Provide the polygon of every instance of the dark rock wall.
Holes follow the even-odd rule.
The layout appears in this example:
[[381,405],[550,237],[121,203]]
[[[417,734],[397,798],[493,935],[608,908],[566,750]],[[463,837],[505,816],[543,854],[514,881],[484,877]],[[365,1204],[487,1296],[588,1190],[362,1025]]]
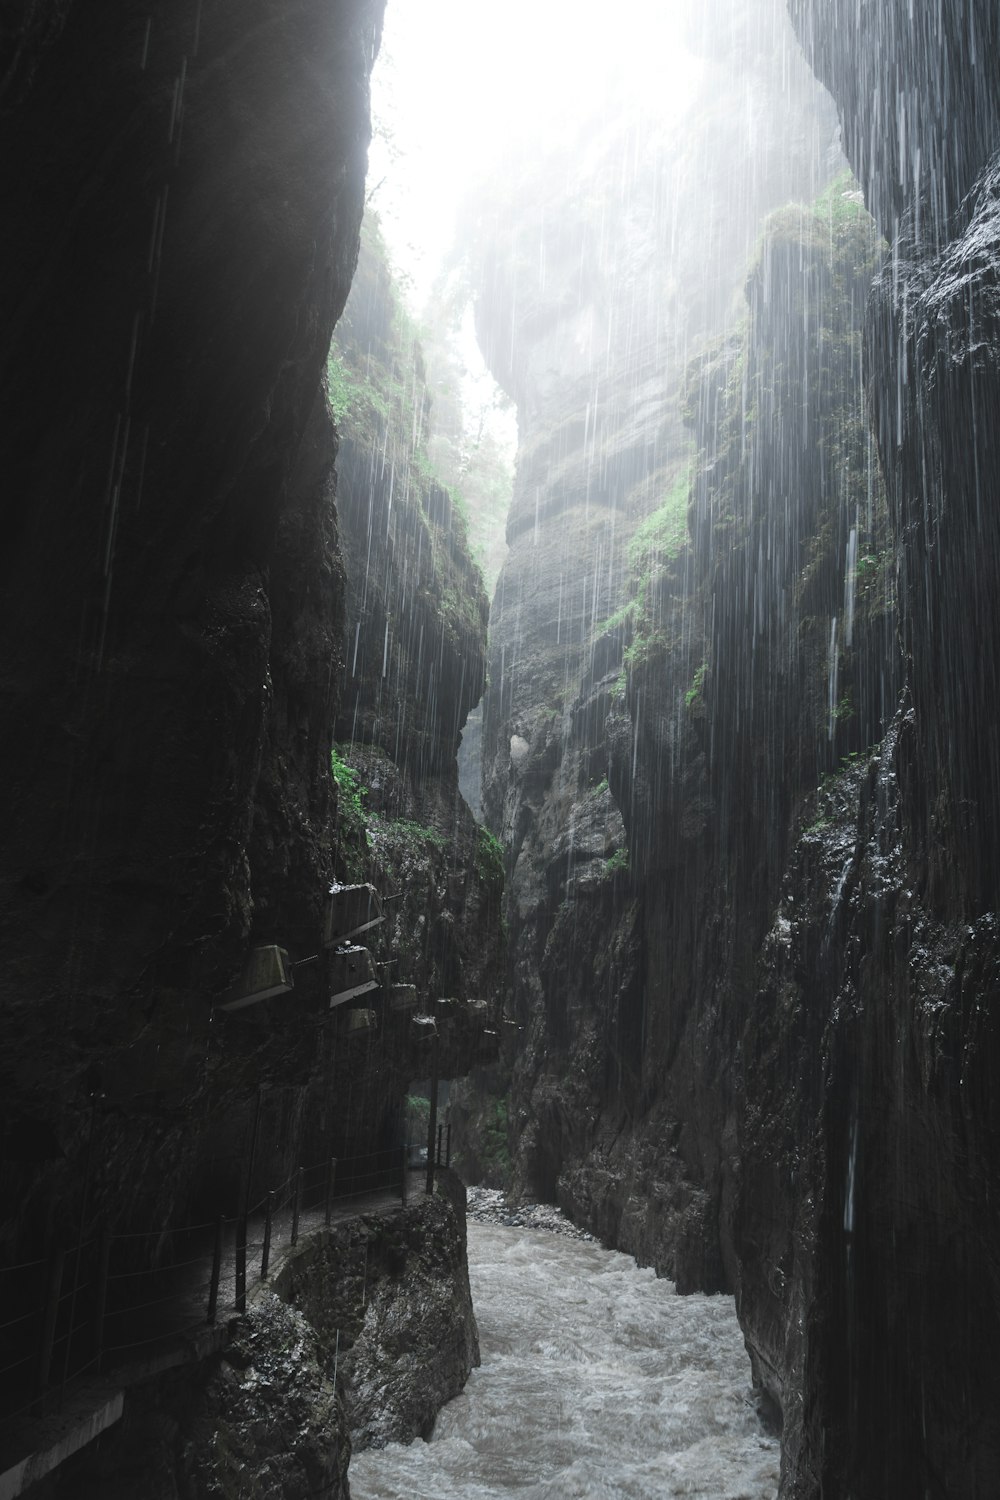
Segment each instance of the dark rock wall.
[[5,1202],[18,1204],[6,1239],[40,1245],[78,1220],[84,1143],[92,1140],[88,1211],[166,1219],[188,1207],[199,1154],[222,1172],[219,1120],[237,1137],[241,1106],[267,1066],[299,1068],[302,1026],[212,1023],[211,1004],[232,979],[251,935],[314,952],[321,886],[332,872],[327,741],[334,707],[329,666],[340,650],[342,598],[329,476],[335,444],[315,399],[332,327],[346,297],[357,252],[368,134],[368,76],[378,38],[380,5],[225,3],[34,7],[4,24],[2,316],[6,333],[0,364],[4,485],[2,758],[8,811],[2,859]]
[[[686,1024],[691,971],[718,946],[703,907],[716,901],[716,845],[703,837],[713,793],[704,771],[707,736],[677,723],[704,713],[703,692],[687,713],[686,699],[708,654],[712,589],[703,574],[723,566],[711,548],[700,561],[688,543],[689,478],[699,442],[722,449],[722,438],[685,423],[687,368],[696,350],[741,322],[739,285],[767,211],[795,196],[811,199],[838,166],[830,107],[804,65],[781,7],[761,4],[749,26],[731,6],[703,30],[692,10],[691,40],[706,53],[700,87],[680,130],[635,117],[592,128],[570,159],[537,167],[507,187],[511,202],[482,215],[487,239],[478,322],[481,341],[497,377],[518,403],[520,446],[506,560],[493,605],[483,743],[485,816],[509,846],[509,915],[514,1017],[524,1028],[512,1067],[511,1136],[515,1188],[560,1200],[611,1239],[687,1282],[722,1280],[717,1233],[721,1117],[706,1104],[696,1139],[678,1143],[683,1115],[663,1103],[662,1086]],[[740,382],[733,359],[716,350],[715,379]],[[665,890],[681,879],[669,918]],[[704,525],[712,539],[714,518],[706,500]],[[652,1122],[640,1146],[636,1120]]]
[[[558,1198],[607,1238],[690,1284],[734,1286],[757,1379],[773,1396],[785,1423],[782,1496],[993,1493],[998,1483],[997,1389],[988,1354],[996,1340],[997,1033],[989,1015],[996,983],[997,755],[995,462],[997,225],[995,9],[826,6],[791,6],[814,63],[840,104],[847,152],[891,250],[868,298],[881,253],[849,183],[767,223],[747,288],[748,319],[691,364],[685,402],[698,450],[680,539],[656,498],[627,494],[618,434],[645,445],[634,471],[671,496],[681,462],[667,384],[646,386],[641,358],[622,426],[603,430],[600,402],[561,351],[589,333],[568,263],[547,301],[509,244],[489,286],[527,277],[484,342],[526,416],[508,561],[499,589],[485,733],[487,814],[510,836],[514,995],[524,1043],[512,1065],[513,1184]],[[625,835],[630,858],[606,913],[587,887]],[[584,630],[586,598],[564,613],[559,569],[591,584],[596,632]],[[718,6],[707,19],[751,40],[735,7]],[[610,515],[640,544],[614,555]],[[666,342],[649,369],[670,368]]]
[[[365,220],[358,271],[330,357],[330,400],[343,408],[338,474],[338,508],[348,579],[340,711],[335,724],[340,753],[356,772],[357,815],[338,829],[345,858],[353,832],[356,864],[394,898],[385,928],[375,939],[393,961],[393,980],[417,985],[421,1011],[441,997],[482,1003],[494,1034],[502,1002],[504,956],[500,917],[503,877],[496,853],[459,792],[456,757],[465,720],[484,692],[488,600],[470,548],[462,495],[444,485],[427,456],[435,416],[419,339],[402,302],[375,220]],[[475,1026],[461,1040],[456,1020],[447,1072],[465,1072]],[[410,1076],[427,1077],[426,1057]]]
[[782,1495],[915,1493],[969,1497],[994,1491],[1000,1479],[997,1383],[989,1352],[996,1339],[998,1120],[994,1096],[997,890],[995,468],[986,410],[997,402],[997,166],[995,9],[964,3],[938,11],[791,6],[818,69],[839,100],[848,152],[892,246],[867,312],[865,376],[885,479],[898,572],[906,693],[879,752],[833,782],[806,813],[760,968],[761,983],[742,1042],[746,1093],[736,1234],[743,1258],[741,1312],[758,1374],[782,1401],[786,1425]]
[[221,1353],[202,1364],[129,1388],[122,1420],[41,1484],[38,1496],[79,1500],[118,1500],[138,1496],[169,1500],[232,1496],[242,1500],[303,1500],[320,1494],[338,1500],[349,1497],[348,1466],[352,1451],[429,1434],[440,1407],[460,1392],[480,1356],[468,1277],[464,1190],[451,1173],[440,1173],[437,1194],[310,1233],[280,1257],[269,1285],[255,1288],[247,1311]]

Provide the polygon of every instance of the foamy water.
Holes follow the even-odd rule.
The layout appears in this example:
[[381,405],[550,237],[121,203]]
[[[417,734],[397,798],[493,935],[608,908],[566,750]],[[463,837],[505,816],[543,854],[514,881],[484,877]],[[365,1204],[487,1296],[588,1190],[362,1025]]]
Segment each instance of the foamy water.
[[667,1497],[702,1496],[717,1500],[774,1500],[778,1485],[779,1443],[762,1429],[753,1396],[748,1362],[731,1297],[677,1296],[672,1285],[622,1255],[544,1232],[469,1223],[470,1275],[481,1341],[482,1366],[438,1418],[432,1439],[359,1454],[351,1462],[349,1476],[353,1500],[491,1500],[516,1493],[523,1500],[663,1500]]

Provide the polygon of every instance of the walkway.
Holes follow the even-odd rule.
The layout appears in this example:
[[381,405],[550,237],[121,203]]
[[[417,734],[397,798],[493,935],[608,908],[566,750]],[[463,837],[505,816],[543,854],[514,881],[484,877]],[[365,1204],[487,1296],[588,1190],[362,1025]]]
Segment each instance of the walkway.
[[[45,1294],[1,1328],[20,1355],[2,1369],[4,1402],[0,1417],[0,1500],[12,1500],[116,1422],[122,1413],[125,1389],[178,1365],[200,1361],[225,1346],[233,1319],[245,1310],[247,1299],[302,1235],[400,1205],[426,1191],[426,1167],[407,1171],[404,1195],[401,1152],[394,1150],[394,1169],[379,1171],[386,1184],[336,1198],[328,1162],[297,1172],[242,1219],[226,1219],[153,1235],[125,1235],[76,1247],[52,1259],[0,1271],[0,1285],[19,1279]],[[146,1256],[154,1238],[162,1256],[168,1237],[171,1263],[151,1269],[129,1264]],[[11,1313],[25,1304],[10,1283],[0,1306]],[[43,1392],[25,1400],[26,1389]]]

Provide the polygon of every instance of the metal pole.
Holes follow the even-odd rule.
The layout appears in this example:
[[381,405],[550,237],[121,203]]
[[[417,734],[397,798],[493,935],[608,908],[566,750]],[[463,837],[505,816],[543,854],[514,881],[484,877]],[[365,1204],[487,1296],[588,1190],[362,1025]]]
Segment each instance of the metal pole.
[[335,1157],[331,1157],[328,1163],[325,1199],[325,1226],[330,1228],[332,1216],[332,1206],[335,1182],[337,1161]]
[[439,1168],[443,1163],[443,1125],[439,1124],[437,1130],[437,1138],[436,1163]]
[[407,1181],[408,1165],[409,1145],[405,1138],[402,1150],[401,1195],[401,1203],[405,1207],[407,1200]]
[[272,1226],[274,1195],[273,1190],[269,1190],[267,1196],[260,1279],[265,1281],[268,1273]]
[[51,1363],[65,1259],[65,1249],[59,1249],[54,1254],[50,1263],[49,1278],[36,1376],[36,1392],[40,1397],[48,1385],[51,1368]]
[[451,1135],[452,1129],[450,1119],[446,1128],[446,1159],[445,1164],[450,1170],[451,1142]]
[[218,1296],[221,1275],[221,1271],[223,1236],[223,1218],[220,1214],[216,1219],[209,1297],[207,1312],[207,1322],[210,1326],[215,1324],[217,1314]]
[[428,1137],[426,1188],[427,1194],[432,1194],[434,1189],[434,1152],[437,1124],[437,1107],[439,1064],[439,1036],[435,1033],[432,1039],[432,1061],[430,1109]]
[[257,1090],[254,1119],[251,1137],[251,1143],[246,1177],[244,1197],[243,1216],[244,1221],[249,1218],[252,1187],[252,1178],[255,1162],[261,1110],[262,1086],[259,1085]]
[[111,1236],[106,1223],[102,1228],[100,1239],[97,1264],[95,1304],[93,1321],[95,1368],[99,1373],[102,1362],[111,1244]]
[[246,1311],[247,1231],[248,1226],[246,1214],[240,1216],[237,1227],[236,1249],[235,1296],[235,1310],[243,1315]]
[[262,1086],[258,1084],[249,1158],[247,1165],[243,1211],[238,1220],[236,1240],[235,1308],[238,1313],[246,1313],[246,1284],[248,1223],[252,1186],[252,1179],[256,1153],[261,1110]]
[[291,1236],[291,1244],[293,1248],[297,1244],[301,1207],[303,1168],[299,1165],[295,1172],[292,1227]]

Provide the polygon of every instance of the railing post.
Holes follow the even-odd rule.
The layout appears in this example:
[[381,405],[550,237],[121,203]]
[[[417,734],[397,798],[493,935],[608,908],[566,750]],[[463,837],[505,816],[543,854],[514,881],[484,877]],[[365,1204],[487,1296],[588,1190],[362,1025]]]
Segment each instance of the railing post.
[[221,1273],[223,1238],[223,1216],[219,1215],[216,1220],[207,1316],[208,1325],[214,1325],[216,1321],[219,1289]]
[[268,1273],[271,1241],[274,1197],[273,1190],[269,1190],[267,1195],[265,1217],[265,1221],[260,1274],[260,1280],[266,1280]]
[[106,1224],[102,1227],[99,1244],[96,1275],[96,1286],[93,1325],[93,1333],[95,1368],[100,1373],[102,1363],[111,1245],[111,1234]]
[[443,1133],[444,1127],[439,1123],[437,1131],[436,1162],[438,1167],[443,1166]]
[[236,1242],[235,1297],[235,1310],[242,1314],[246,1312],[247,1234],[248,1230],[247,1215],[243,1213],[238,1220]]
[[302,1186],[303,1169],[300,1165],[295,1171],[291,1243],[293,1247],[297,1244],[301,1208]]
[[408,1164],[409,1146],[405,1137],[402,1149],[401,1193],[401,1203],[405,1207],[407,1200],[407,1182]]
[[330,1227],[332,1218],[332,1208],[337,1162],[335,1157],[331,1157],[328,1163],[325,1194],[325,1212],[324,1219],[326,1227]]
[[451,1131],[452,1129],[450,1119],[446,1127],[446,1158],[445,1163],[446,1167],[450,1169],[451,1144]]
[[65,1259],[65,1249],[59,1249],[54,1253],[50,1264],[48,1284],[36,1374],[36,1394],[41,1398],[49,1382],[51,1363]]

